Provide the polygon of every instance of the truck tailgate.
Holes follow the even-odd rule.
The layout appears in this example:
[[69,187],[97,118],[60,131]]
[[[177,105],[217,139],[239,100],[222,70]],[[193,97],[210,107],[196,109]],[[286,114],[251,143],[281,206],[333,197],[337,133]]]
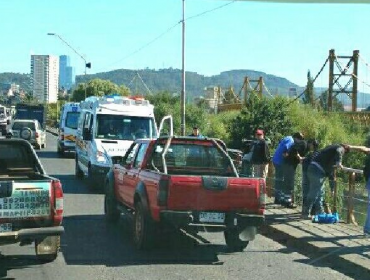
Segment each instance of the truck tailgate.
[[1,181],[0,184],[12,184],[13,192],[11,197],[0,198],[0,224],[10,221],[16,222],[13,224],[18,224],[22,222],[37,220],[42,221],[51,221],[51,181],[45,180],[41,180],[39,181],[35,181],[29,182],[25,181],[21,182],[7,181]]
[[257,212],[260,207],[260,187],[264,183],[262,179],[254,178],[243,178],[208,176],[190,176],[171,176],[169,185],[167,205],[169,210],[196,210],[205,211],[220,210],[225,211],[246,209],[251,212]]

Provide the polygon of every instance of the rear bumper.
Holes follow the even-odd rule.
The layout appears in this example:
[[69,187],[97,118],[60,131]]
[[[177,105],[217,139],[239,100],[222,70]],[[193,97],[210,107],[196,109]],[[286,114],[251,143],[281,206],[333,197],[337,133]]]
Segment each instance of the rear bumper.
[[76,147],[76,146],[75,142],[70,142],[58,141],[58,144],[61,150],[62,149],[64,151],[75,151]]
[[53,227],[33,228],[26,229],[23,229],[16,231],[0,233],[0,244],[15,243],[26,240],[32,240],[44,238],[50,236],[59,236],[64,233],[64,227],[62,226],[57,226]]
[[248,227],[257,227],[264,224],[264,215],[250,214],[245,214],[233,212],[226,212],[224,222],[220,223],[205,223],[199,221],[199,211],[178,211],[164,210],[160,212],[160,218],[162,222],[168,223],[178,228],[183,227],[192,227],[202,229],[219,229],[220,231],[231,228],[237,228],[241,231]]

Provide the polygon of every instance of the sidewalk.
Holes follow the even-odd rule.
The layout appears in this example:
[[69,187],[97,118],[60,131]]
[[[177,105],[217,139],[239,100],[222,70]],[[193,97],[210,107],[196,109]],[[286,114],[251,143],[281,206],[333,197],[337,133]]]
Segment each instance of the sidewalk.
[[265,225],[262,229],[262,234],[286,246],[295,250],[309,258],[306,263],[310,265],[321,266],[329,266],[333,268],[333,264],[335,264],[335,269],[346,275],[353,277],[356,275],[367,275],[366,279],[370,279],[370,237],[366,238],[363,234],[363,227],[343,223],[331,224],[321,224],[313,223],[309,220],[304,220],[300,218],[301,212],[299,208],[295,209],[288,209],[281,206],[269,203],[266,208],[266,221]]

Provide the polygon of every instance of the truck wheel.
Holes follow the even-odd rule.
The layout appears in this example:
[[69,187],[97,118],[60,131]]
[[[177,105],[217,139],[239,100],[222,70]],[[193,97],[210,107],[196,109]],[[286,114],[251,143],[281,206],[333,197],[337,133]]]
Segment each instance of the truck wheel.
[[117,208],[117,202],[114,196],[113,190],[109,190],[109,183],[107,183],[106,187],[106,191],[104,203],[104,208],[106,220],[109,222],[115,223],[119,220],[120,214],[119,210]]
[[145,250],[151,248],[152,245],[153,247],[152,237],[155,235],[153,222],[145,210],[142,203],[140,201],[135,204],[134,224],[133,222],[133,224],[134,230],[133,228],[134,233],[133,236],[135,245],[137,249],[141,250]]
[[57,257],[60,247],[60,236],[49,236],[41,240],[35,240],[35,251],[37,259],[43,262],[49,262],[54,261]]
[[239,232],[236,230],[238,229],[228,229],[224,231],[224,235],[226,243],[229,249],[234,252],[240,252],[244,250],[247,246],[249,243],[249,241],[242,241],[239,237]]
[[88,185],[91,189],[96,189],[97,185],[95,181],[94,180],[91,169],[91,167],[88,167],[87,181]]
[[82,179],[84,174],[83,173],[78,164],[78,159],[76,156],[75,163],[75,177],[78,179]]
[[59,156],[63,157],[64,155],[64,150],[63,149],[59,147],[59,144],[57,147],[57,152]]

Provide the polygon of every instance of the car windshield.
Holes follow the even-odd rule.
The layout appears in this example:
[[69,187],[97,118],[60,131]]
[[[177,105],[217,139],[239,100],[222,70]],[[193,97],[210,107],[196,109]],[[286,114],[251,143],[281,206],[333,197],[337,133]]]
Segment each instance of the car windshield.
[[34,122],[30,122],[16,121],[18,122],[14,122],[12,128],[14,130],[21,130],[23,128],[28,128],[34,131],[35,129],[35,124]]
[[145,117],[124,116],[120,115],[98,114],[97,117],[96,134],[96,138],[99,139],[127,140],[132,140],[144,138],[152,138],[156,137],[157,133],[155,128],[155,124],[153,118]]
[[77,129],[78,124],[78,120],[80,113],[81,112],[68,112],[66,116],[65,125],[67,128],[76,129]]

